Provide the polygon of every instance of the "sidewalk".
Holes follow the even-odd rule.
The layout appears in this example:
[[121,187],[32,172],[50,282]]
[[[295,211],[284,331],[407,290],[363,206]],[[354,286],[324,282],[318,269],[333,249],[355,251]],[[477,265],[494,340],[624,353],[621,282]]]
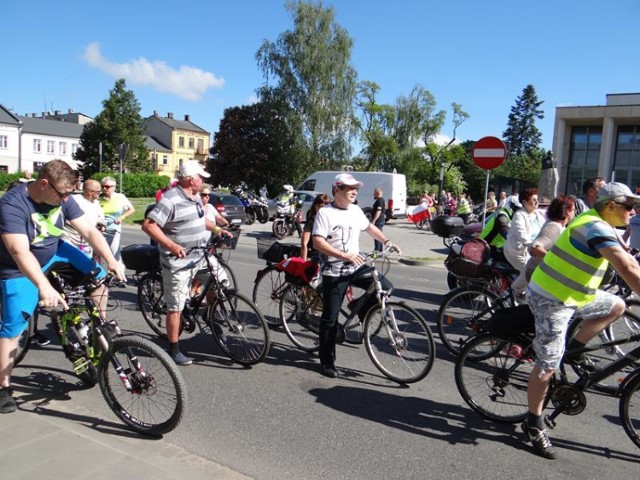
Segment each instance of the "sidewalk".
[[29,394],[16,393],[18,412],[0,415],[0,467],[3,478],[12,480],[41,478],[67,480],[79,479],[110,480],[124,478],[163,480],[182,478],[193,480],[243,480],[249,478],[216,463],[190,453],[183,449],[163,440],[143,438],[128,430],[113,427],[73,405],[69,408],[61,402],[53,400],[29,399]]

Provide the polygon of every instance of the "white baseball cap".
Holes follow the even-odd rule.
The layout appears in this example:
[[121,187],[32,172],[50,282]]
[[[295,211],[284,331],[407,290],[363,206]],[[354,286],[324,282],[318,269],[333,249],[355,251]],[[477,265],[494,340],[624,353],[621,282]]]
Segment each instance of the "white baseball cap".
[[191,177],[197,175],[203,178],[209,178],[210,174],[206,172],[199,162],[194,160],[190,160],[183,163],[180,167],[178,173],[178,177]]
[[634,194],[626,184],[618,182],[610,182],[602,187],[599,191],[596,202],[598,204],[602,204],[603,202],[620,199],[627,203],[638,202],[640,201],[640,196]]
[[357,181],[351,174],[344,173],[336,175],[334,183],[335,186],[342,186],[344,185],[349,186],[355,186],[358,188],[362,188],[364,182]]

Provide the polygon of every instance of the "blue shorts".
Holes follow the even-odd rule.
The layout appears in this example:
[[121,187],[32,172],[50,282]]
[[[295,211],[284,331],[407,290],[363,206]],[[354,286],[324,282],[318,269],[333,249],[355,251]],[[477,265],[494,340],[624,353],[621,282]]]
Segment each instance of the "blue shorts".
[[[2,280],[2,313],[0,323],[0,338],[14,338],[20,335],[28,325],[29,320],[35,309],[39,299],[37,287],[25,276]],[[100,272],[96,278],[103,278],[107,273],[94,260],[88,257],[79,249],[61,240],[56,253],[47,264],[42,267],[42,271],[46,272],[50,266],[56,263],[63,263],[71,265],[84,276],[99,266]]]

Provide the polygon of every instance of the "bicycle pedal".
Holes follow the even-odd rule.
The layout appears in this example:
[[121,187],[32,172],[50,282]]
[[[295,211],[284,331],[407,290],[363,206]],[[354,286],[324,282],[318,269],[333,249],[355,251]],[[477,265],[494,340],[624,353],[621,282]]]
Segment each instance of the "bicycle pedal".
[[90,363],[91,363],[89,359],[85,357],[80,357],[82,358],[79,358],[73,362],[73,370],[76,375],[79,375],[87,371],[89,368]]
[[553,429],[557,425],[554,419],[550,418],[547,414],[544,418],[544,422],[546,426],[550,429]]

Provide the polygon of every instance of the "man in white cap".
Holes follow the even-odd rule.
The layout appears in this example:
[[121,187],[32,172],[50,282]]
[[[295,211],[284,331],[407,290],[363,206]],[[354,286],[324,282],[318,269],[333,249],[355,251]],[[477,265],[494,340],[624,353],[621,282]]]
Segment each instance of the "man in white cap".
[[[536,355],[536,364],[529,378],[528,391],[529,415],[521,427],[538,454],[546,458],[555,458],[556,454],[542,420],[542,411],[548,385],[554,371],[559,367],[565,351],[565,336],[569,321],[574,314],[585,320],[580,330],[567,346],[569,352],[583,346],[613,321],[622,315],[625,309],[625,302],[619,297],[598,289],[609,262],[635,293],[640,293],[640,265],[620,244],[614,228],[628,225],[633,212],[634,204],[640,202],[640,196],[635,195],[625,184],[612,182],[600,189],[593,208],[585,212],[570,223],[533,273],[527,293],[528,304],[535,318],[536,334],[533,344]],[[564,360],[585,370],[593,370],[593,361],[582,353],[573,355],[569,353]]]
[[[189,296],[189,288],[198,270],[204,268],[205,260],[201,250],[195,250],[187,256],[186,251],[191,248],[206,245],[210,235],[208,231],[217,231],[222,230],[207,218],[199,194],[203,179],[211,177],[196,160],[188,160],[179,169],[177,186],[165,192],[143,223],[142,228],[158,245],[162,270],[164,295],[168,310],[166,321],[167,336],[170,344],[170,355],[177,365],[189,365],[194,361],[180,351],[178,340],[180,332],[181,313]],[[223,268],[218,268],[220,282],[227,280]]]
[[[335,350],[338,314],[348,285],[358,277],[358,269],[364,265],[364,260],[359,254],[359,237],[361,231],[366,231],[371,237],[400,252],[375,225],[371,224],[359,206],[354,204],[358,191],[364,185],[350,174],[344,173],[336,175],[332,191],[334,201],[317,211],[312,232],[315,249],[327,257],[323,267],[323,312],[319,330],[319,354],[321,365],[321,374],[334,379],[338,375],[335,365]],[[373,279],[369,278],[354,281],[359,287],[367,288]],[[393,288],[390,283],[381,274],[380,278],[383,289]],[[370,305],[365,305],[361,311],[366,312],[377,299],[372,299]]]

